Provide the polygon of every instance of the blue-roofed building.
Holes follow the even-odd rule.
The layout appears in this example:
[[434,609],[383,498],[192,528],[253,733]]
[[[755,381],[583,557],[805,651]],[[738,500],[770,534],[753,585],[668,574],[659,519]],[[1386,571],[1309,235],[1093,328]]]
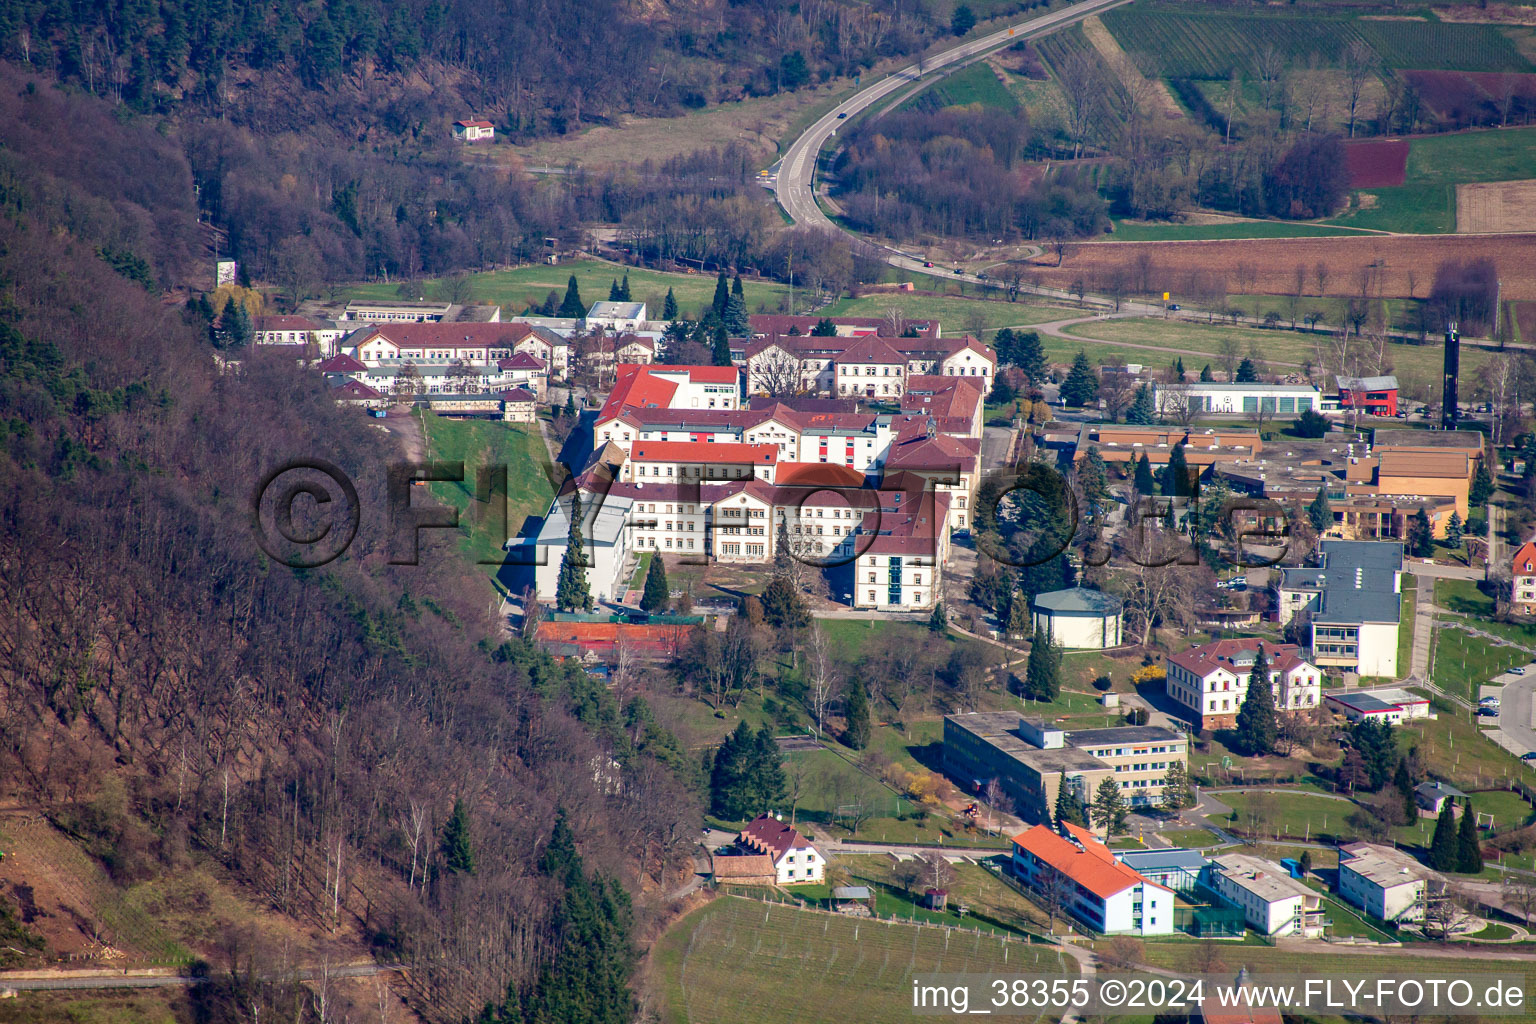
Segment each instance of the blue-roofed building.
[[1301,613],[1310,617],[1313,663],[1320,667],[1335,666],[1367,676],[1396,677],[1404,546],[1400,543],[1326,540],[1320,544],[1320,567],[1284,569],[1279,587],[1279,618],[1282,626]]

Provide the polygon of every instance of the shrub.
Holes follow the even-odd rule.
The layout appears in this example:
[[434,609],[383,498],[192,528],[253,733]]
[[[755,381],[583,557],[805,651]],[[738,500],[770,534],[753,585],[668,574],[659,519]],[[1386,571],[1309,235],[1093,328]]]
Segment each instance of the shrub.
[[1102,692],[1107,692],[1112,688],[1113,684],[1111,677],[1108,675],[1101,675],[1093,681],[1094,688]]

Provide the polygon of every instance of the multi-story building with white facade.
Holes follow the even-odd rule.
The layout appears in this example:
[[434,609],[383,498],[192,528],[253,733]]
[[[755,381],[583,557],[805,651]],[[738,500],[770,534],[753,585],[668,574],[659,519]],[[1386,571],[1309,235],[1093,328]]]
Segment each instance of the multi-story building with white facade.
[[1215,856],[1205,873],[1207,882],[1219,895],[1242,911],[1247,925],[1265,936],[1296,936],[1315,937],[1323,933],[1327,925],[1321,894],[1291,876],[1286,869],[1269,860],[1241,853],[1228,853]]
[[334,354],[338,341],[348,333],[349,328],[332,321],[301,315],[262,315],[254,318],[253,329],[253,345],[275,345],[312,347],[315,358],[326,358]]
[[694,481],[706,482],[755,478],[772,483],[778,451],[774,445],[695,442],[650,442],[638,441],[633,443],[621,470],[621,479],[626,482],[663,483]]
[[640,365],[627,364],[618,366],[616,383],[595,420],[593,427],[595,448],[610,440],[628,452],[628,443],[641,438],[638,424],[624,419],[628,412],[641,410],[671,410],[726,411],[740,408],[738,372],[732,367],[673,365]]
[[1245,697],[1258,652],[1262,650],[1267,663],[1276,710],[1283,712],[1309,711],[1321,705],[1321,671],[1300,656],[1300,649],[1294,645],[1278,644],[1254,638],[1220,640],[1167,657],[1166,691],[1199,729],[1230,729]]
[[1398,542],[1325,540],[1320,543],[1320,568],[1283,568],[1278,593],[1278,614],[1282,626],[1302,612],[1310,618],[1313,661],[1320,666],[1337,666],[1361,675],[1394,678],[1398,675],[1397,655],[1401,605],[1401,576],[1403,569],[1403,546]]
[[896,337],[862,327],[832,336],[784,333],[784,316],[753,317],[754,337],[740,352],[749,394],[783,394],[794,391],[812,394],[895,401],[905,394],[909,378],[922,375],[975,378],[982,392],[989,390],[996,371],[996,353],[973,337],[940,339],[936,327],[915,337]]
[[1012,871],[1021,881],[1054,901],[1058,893],[1070,914],[1093,931],[1113,935],[1171,935],[1174,930],[1175,892],[1151,881],[1120,861],[1090,831],[1071,824],[1063,824],[1064,835],[1043,823],[1013,837]]
[[796,829],[774,816],[765,813],[754,820],[738,835],[737,844],[744,850],[766,855],[772,859],[780,885],[815,883],[824,880],[825,859],[811,842],[803,837]]
[[1427,900],[1444,889],[1444,877],[1422,864],[1409,854],[1394,847],[1361,842],[1340,846],[1337,889],[1341,897],[1371,916],[1388,923],[1423,921]]

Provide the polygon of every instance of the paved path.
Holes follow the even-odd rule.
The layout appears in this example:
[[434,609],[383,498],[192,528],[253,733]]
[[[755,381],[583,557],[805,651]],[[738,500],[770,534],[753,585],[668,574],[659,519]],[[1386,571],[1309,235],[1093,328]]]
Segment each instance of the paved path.
[[1416,596],[1413,639],[1409,672],[1409,680],[1428,680],[1430,676],[1429,657],[1434,626],[1433,579],[1427,576],[1415,576]]
[[[0,989],[25,990],[73,990],[175,987],[196,985],[205,979],[183,974],[154,971],[127,973],[97,971],[83,972],[29,972],[0,973]],[[327,974],[332,979],[371,977],[401,970],[401,967],[367,963],[335,965],[328,968],[312,967],[300,969],[296,974],[302,980],[316,980]]]

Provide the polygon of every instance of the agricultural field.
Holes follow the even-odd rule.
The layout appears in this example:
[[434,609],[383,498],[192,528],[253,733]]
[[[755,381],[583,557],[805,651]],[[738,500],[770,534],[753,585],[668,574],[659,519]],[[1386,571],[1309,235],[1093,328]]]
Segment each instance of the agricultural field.
[[[676,923],[656,946],[650,969],[658,973],[665,1002],[661,1019],[669,1024],[761,1024],[764,1020],[840,1024],[855,1018],[862,1024],[906,1024],[912,1019],[910,978],[919,972],[1075,973],[1075,964],[1050,948],[944,928],[887,923],[767,905],[736,897],[721,897]],[[850,1012],[847,994],[857,992],[857,1013]]]
[[899,109],[935,110],[947,107],[977,105],[983,108],[1010,111],[1017,109],[1018,101],[999,77],[998,72],[986,61],[979,61],[948,76],[904,102]]
[[1536,178],[1517,181],[1456,184],[1456,225],[1458,233],[1495,233],[1509,231],[1536,231]]
[[[633,299],[647,303],[652,313],[659,316],[667,289],[673,290],[683,315],[690,316],[713,299],[716,277],[711,274],[678,274],[630,268],[586,258],[553,265],[540,264],[470,275],[474,301],[500,304],[518,314],[531,303],[541,303],[552,289],[563,296],[569,277],[575,274],[582,299],[588,304],[607,299],[611,283],[628,273]],[[744,296],[750,311],[779,311],[787,297],[787,287],[774,282],[743,280]],[[399,298],[399,284],[368,283],[351,286],[344,294],[344,298],[389,299]],[[412,298],[433,295],[437,282],[426,279]]]
[[1345,144],[1345,153],[1349,171],[1351,188],[1379,188],[1404,185],[1410,145],[1409,140],[1393,139],[1352,142]]
[[1530,178],[1536,163],[1536,127],[1462,132],[1413,138],[1406,168],[1405,182],[1410,185],[1455,184],[1473,181],[1504,181]]
[[1262,47],[1273,46],[1298,66],[1308,57],[1327,65],[1337,65],[1353,38],[1369,43],[1387,68],[1453,69],[1478,72],[1527,72],[1533,68],[1501,28],[1488,24],[1408,20],[1373,20],[1319,17],[1315,8],[1306,9],[1304,18],[1291,13],[1229,13],[1191,4],[1155,3],[1118,8],[1102,15],[1106,25],[1146,74],[1160,78],[1225,80],[1233,70],[1248,72]]
[[1323,237],[1361,233],[1352,228],[1339,225],[1262,220],[1237,220],[1198,224],[1171,224],[1117,219],[1113,224],[1113,238],[1117,241],[1137,242],[1283,238],[1292,237]]
[[1234,68],[1249,69],[1262,47],[1267,44],[1298,60],[1303,55],[1314,55],[1325,63],[1335,63],[1354,33],[1350,22],[1317,17],[1312,9],[1307,19],[1251,14],[1217,12],[1194,5],[1150,3],[1117,8],[1101,15],[1105,25],[1147,76],[1177,79],[1226,79]]
[[1527,72],[1532,70],[1530,63],[1523,57],[1510,39],[1497,26],[1486,24],[1407,20],[1361,20],[1353,23],[1354,30],[1372,46],[1388,68],[1440,69],[1480,72]]
[[1080,311],[1061,306],[1041,305],[1024,301],[1010,303],[997,298],[968,298],[955,295],[925,295],[913,293],[874,293],[855,298],[840,299],[818,313],[829,316],[884,317],[890,309],[899,309],[908,320],[938,320],[945,337],[995,330],[1004,326],[1019,327],[1071,317]]
[[[1325,239],[1306,238],[1177,242],[1159,243],[1151,253],[1158,271],[1179,291],[1194,275],[1246,263],[1254,268],[1253,283],[1242,290],[1283,295],[1293,287],[1294,267],[1299,263],[1311,268],[1320,263],[1330,269],[1325,294],[1347,296],[1355,293],[1354,272],[1378,260],[1385,261],[1381,278],[1382,294],[1395,297],[1409,295],[1409,270],[1414,274],[1416,290],[1426,287],[1440,261],[1489,257],[1499,266],[1504,297],[1515,300],[1536,300],[1536,261],[1529,260],[1530,239],[1520,235],[1456,236],[1408,236],[1360,235]],[[1136,262],[1141,250],[1140,243],[1085,243],[1070,245],[1062,267],[1049,257],[1032,265],[1044,284],[1066,288],[1079,278],[1087,281],[1117,268],[1135,277]]]
[[1428,184],[1365,189],[1352,192],[1347,209],[1325,223],[1355,228],[1410,234],[1446,234],[1456,229],[1456,186],[1448,184]]

